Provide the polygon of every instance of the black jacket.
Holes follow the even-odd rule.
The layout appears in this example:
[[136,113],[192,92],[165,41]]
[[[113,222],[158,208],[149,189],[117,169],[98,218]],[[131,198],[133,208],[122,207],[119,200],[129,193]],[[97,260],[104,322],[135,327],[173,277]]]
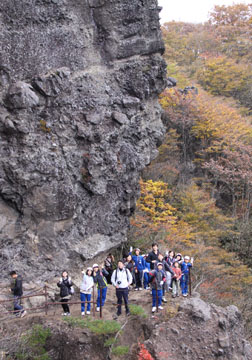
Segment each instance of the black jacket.
[[58,282],[57,285],[60,289],[60,297],[64,298],[65,297],[70,295],[70,289],[72,285],[72,281],[68,277],[65,279],[62,278],[61,281]]
[[153,260],[156,260],[158,263],[158,259],[159,251],[158,249],[157,254],[156,254],[152,251],[151,251],[146,259],[146,262],[150,263],[150,268],[152,271],[155,267],[155,263],[152,263]]
[[168,256],[168,257],[165,258],[165,260],[169,266],[173,266],[175,259]]
[[157,265],[158,263],[159,262],[160,262],[163,264],[163,270],[169,272],[173,275],[174,275],[174,271],[172,269],[164,259],[161,261],[160,261],[159,260],[156,264],[155,262],[154,266],[155,264],[154,269],[157,269]]
[[96,283],[98,288],[103,288],[107,287],[107,282],[105,277],[109,275],[109,274],[103,267],[102,271],[99,270],[96,274],[94,277],[93,275],[94,283]]
[[166,280],[165,276],[165,272],[163,270],[159,271],[158,269],[156,270],[154,270],[149,273],[150,277],[149,281],[150,281],[152,289],[162,290],[163,287],[164,286],[159,283],[162,281],[164,282]]
[[15,280],[13,288],[11,289],[13,293],[14,296],[19,296],[20,298],[23,294],[22,285],[22,279],[21,275],[18,275],[16,279]]
[[135,267],[134,262],[125,262],[124,264],[127,269],[132,273],[134,269],[134,265]]

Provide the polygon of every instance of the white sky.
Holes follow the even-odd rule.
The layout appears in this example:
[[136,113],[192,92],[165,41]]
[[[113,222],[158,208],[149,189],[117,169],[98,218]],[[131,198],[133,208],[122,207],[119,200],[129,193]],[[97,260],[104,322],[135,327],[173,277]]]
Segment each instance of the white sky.
[[165,22],[172,21],[172,20],[179,21],[195,23],[204,22],[208,19],[208,13],[213,9],[214,5],[230,5],[239,3],[243,3],[248,4],[252,2],[251,0],[239,0],[241,1],[233,0],[158,0],[159,5],[163,7],[163,9],[160,14],[161,20],[161,24]]

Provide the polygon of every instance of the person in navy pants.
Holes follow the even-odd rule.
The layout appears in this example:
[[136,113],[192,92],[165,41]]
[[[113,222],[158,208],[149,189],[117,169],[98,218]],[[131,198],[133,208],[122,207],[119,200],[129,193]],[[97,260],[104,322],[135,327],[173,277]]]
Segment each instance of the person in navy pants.
[[182,296],[188,296],[188,291],[189,277],[189,273],[190,269],[193,265],[193,257],[189,263],[190,260],[190,257],[185,255],[183,263],[181,265],[182,276],[180,282],[180,284],[182,292]]

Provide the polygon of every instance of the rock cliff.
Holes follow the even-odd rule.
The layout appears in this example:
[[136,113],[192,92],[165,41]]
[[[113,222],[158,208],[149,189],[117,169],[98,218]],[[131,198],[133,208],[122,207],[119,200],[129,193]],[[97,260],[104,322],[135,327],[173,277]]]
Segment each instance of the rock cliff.
[[130,215],[133,211],[138,193],[138,183],[140,172],[156,155],[164,131],[157,98],[166,85],[166,67],[161,55],[164,49],[159,26],[159,8],[156,0],[2,0],[0,6],[0,40],[2,48],[0,55],[0,237],[1,254],[1,270],[18,269],[30,276],[39,274],[46,279],[49,271],[52,275],[65,268],[80,267],[84,261],[125,241]]
[[168,322],[163,322],[157,325],[150,338],[146,341],[146,345],[150,350],[156,360],[171,359],[178,358],[184,360],[190,359],[197,360],[225,359],[226,360],[252,360],[252,348],[250,343],[246,340],[243,321],[242,320],[241,314],[236,306],[232,305],[225,308],[219,307],[213,304],[209,304],[197,297],[193,298],[189,298],[180,304],[177,315]]

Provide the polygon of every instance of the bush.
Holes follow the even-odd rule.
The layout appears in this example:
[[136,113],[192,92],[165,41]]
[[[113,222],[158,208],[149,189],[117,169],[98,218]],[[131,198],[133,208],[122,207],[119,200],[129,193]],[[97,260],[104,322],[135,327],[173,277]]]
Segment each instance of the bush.
[[15,354],[15,358],[19,360],[26,360],[30,359],[37,360],[50,360],[50,357],[44,347],[49,336],[51,336],[51,331],[49,328],[45,328],[41,325],[34,325],[32,329],[25,335],[21,339],[20,350]]
[[67,317],[67,318],[62,319],[72,327],[76,327],[83,328],[87,327],[87,321],[80,318]]
[[131,314],[134,315],[135,315],[145,318],[147,317],[147,315],[145,311],[141,306],[137,305],[129,305],[130,311]]
[[104,343],[104,347],[109,347],[117,342],[117,339],[113,338],[108,338]]
[[90,322],[89,321],[88,327],[90,331],[98,335],[112,334],[117,332],[119,331],[121,327],[119,323],[113,320],[95,320]]
[[122,356],[128,354],[129,350],[129,346],[118,346],[112,349],[112,353],[116,356]]
[[75,327],[80,327],[82,328],[87,327],[91,332],[96,334],[99,335],[113,334],[119,331],[120,329],[120,324],[113,320],[85,320],[77,318],[73,318],[69,317],[64,319],[65,323],[66,321],[70,326]]

